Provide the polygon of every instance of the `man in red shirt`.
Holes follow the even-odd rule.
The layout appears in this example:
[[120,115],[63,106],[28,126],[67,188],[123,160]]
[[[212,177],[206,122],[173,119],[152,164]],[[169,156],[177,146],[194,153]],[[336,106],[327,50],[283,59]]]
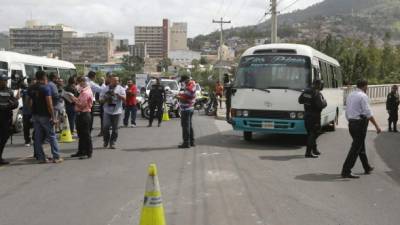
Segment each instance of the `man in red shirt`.
[[125,107],[124,126],[126,127],[128,126],[129,118],[130,116],[131,118],[131,123],[130,127],[136,127],[136,122],[137,106],[137,102],[136,98],[137,94],[137,88],[134,82],[135,81],[130,80],[127,82],[126,97]]

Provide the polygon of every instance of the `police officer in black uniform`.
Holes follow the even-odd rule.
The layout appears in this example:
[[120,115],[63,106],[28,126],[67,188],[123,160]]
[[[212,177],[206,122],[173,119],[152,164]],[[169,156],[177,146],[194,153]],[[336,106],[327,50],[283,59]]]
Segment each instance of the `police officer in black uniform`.
[[[398,87],[397,85],[393,85],[390,93],[388,94],[386,104],[386,108],[388,112],[389,116],[388,120],[389,126],[389,132],[398,132],[397,128],[398,114],[398,110],[400,101],[399,100]],[[392,123],[393,125],[393,130],[392,127]]]
[[307,133],[307,147],[305,155],[306,158],[316,158],[322,153],[318,152],[316,138],[317,140],[321,127],[321,112],[327,105],[327,103],[320,91],[323,89],[323,81],[318,79],[314,80],[312,88],[306,90],[300,95],[299,99],[299,103],[304,105],[305,113],[304,118],[305,122],[305,126]]
[[12,123],[13,113],[12,111],[18,107],[18,100],[14,96],[13,91],[7,87],[7,82],[9,78],[6,70],[0,70],[0,132],[0,165],[5,165],[10,163],[6,161],[2,158],[3,151],[12,131],[11,130]]
[[232,84],[231,82],[228,74],[224,74],[224,89],[226,101],[226,119],[229,124],[231,121],[230,114],[231,106],[232,88]]
[[152,85],[149,95],[149,102],[150,114],[149,123],[148,127],[152,127],[153,119],[154,121],[155,109],[157,108],[158,127],[160,127],[162,120],[163,108],[163,104],[166,98],[166,93],[164,88],[161,84],[159,78],[156,79],[156,84]]

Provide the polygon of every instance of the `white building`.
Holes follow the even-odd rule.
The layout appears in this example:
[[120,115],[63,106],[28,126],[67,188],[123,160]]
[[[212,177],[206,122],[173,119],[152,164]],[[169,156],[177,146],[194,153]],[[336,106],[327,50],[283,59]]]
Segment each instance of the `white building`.
[[171,51],[180,50],[188,50],[187,43],[187,23],[181,22],[179,23],[173,23],[171,28],[170,29],[170,49]]
[[194,59],[199,60],[201,59],[201,54],[202,53],[193,51],[187,50],[177,50],[173,51],[170,51],[169,53],[169,57],[171,60],[173,65],[190,65]]

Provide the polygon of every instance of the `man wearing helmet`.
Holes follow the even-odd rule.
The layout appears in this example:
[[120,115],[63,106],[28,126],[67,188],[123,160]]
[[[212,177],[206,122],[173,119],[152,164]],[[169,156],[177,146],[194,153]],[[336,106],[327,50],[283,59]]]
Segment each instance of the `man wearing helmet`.
[[298,100],[300,104],[304,104],[305,115],[304,116],[305,127],[307,132],[307,146],[305,156],[307,158],[317,158],[321,154],[318,149],[316,139],[318,138],[318,134],[321,128],[321,113],[323,109],[328,105],[321,92],[324,85],[322,80],[316,79],[313,83],[312,88],[306,89],[300,96]]

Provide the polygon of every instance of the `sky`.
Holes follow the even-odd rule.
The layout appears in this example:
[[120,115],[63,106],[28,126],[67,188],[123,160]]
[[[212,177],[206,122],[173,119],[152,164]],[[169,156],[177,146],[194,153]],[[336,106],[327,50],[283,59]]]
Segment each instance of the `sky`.
[[[24,26],[26,20],[31,19],[37,20],[42,24],[56,24],[61,23],[70,26],[80,33],[99,32],[105,31],[114,33],[115,37],[129,39],[133,45],[134,26],[141,25],[148,25],[161,26],[162,18],[168,18],[173,22],[188,22],[188,37],[194,37],[199,34],[207,34],[218,29],[220,25],[211,23],[213,19],[219,19],[222,17],[226,20],[230,20],[233,22],[225,26],[227,28],[248,25],[253,25],[261,20],[266,10],[269,9],[269,0],[0,0],[0,31],[6,31],[11,27],[20,27]],[[278,0],[278,11],[284,13],[299,9],[305,8],[323,0]]]

